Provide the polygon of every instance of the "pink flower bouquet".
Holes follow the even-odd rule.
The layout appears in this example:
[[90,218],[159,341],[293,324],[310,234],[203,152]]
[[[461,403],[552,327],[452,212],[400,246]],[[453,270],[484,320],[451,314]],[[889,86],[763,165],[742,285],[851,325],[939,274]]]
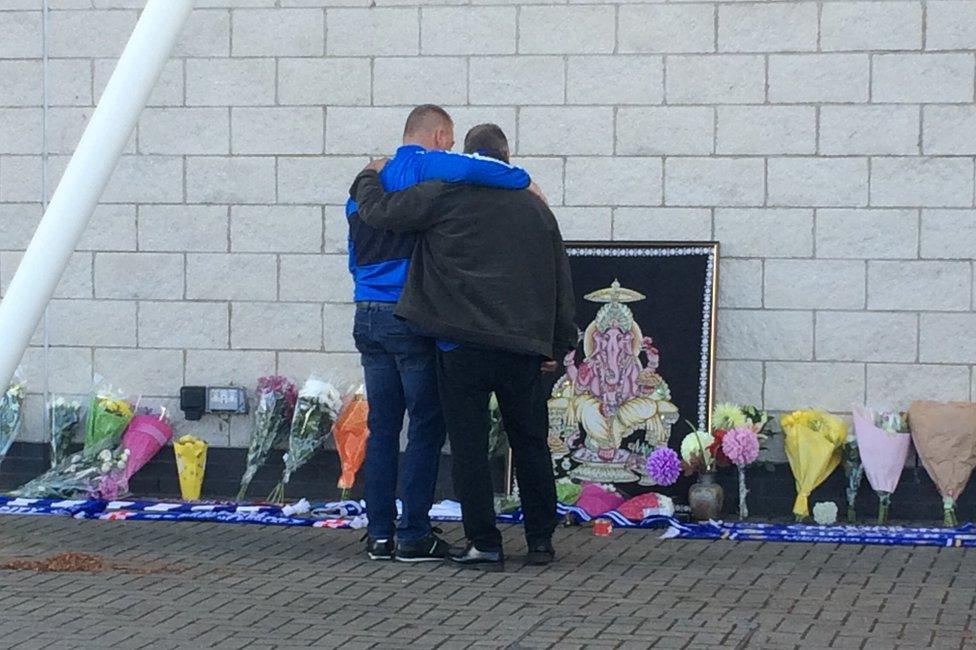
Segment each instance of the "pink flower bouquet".
[[162,409],[159,415],[147,414],[136,415],[130,422],[122,438],[121,447],[129,451],[129,456],[124,472],[126,482],[173,438],[173,430],[167,421],[166,410]]
[[904,429],[901,418],[897,414],[878,413],[856,406],[853,410],[854,428],[861,460],[867,479],[879,497],[878,524],[886,524],[891,495],[895,492],[907,458],[911,437]]

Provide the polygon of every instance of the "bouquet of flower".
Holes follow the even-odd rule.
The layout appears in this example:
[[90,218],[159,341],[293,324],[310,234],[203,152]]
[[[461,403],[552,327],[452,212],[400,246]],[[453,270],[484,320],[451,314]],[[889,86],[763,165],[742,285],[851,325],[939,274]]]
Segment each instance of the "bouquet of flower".
[[897,412],[876,412],[856,406],[853,410],[853,418],[858,447],[865,472],[869,482],[879,497],[878,525],[886,524],[891,497],[896,489],[905,465],[911,439],[903,417]]
[[847,518],[850,523],[854,523],[856,519],[855,503],[857,494],[863,475],[863,468],[858,447],[857,438],[849,432],[846,437],[845,444],[843,448],[843,468],[847,479],[846,496],[848,508]]
[[245,470],[236,500],[243,500],[250,484],[259,468],[265,463],[272,447],[287,433],[297,399],[296,385],[290,380],[282,376],[260,377],[257,386],[257,403]]
[[341,464],[341,473],[337,486],[342,489],[342,501],[347,498],[349,489],[353,487],[356,475],[364,460],[368,435],[368,416],[369,408],[364,391],[364,387],[361,386],[345,399],[345,403],[333,428],[333,434]]
[[822,411],[808,410],[781,416],[781,423],[785,436],[784,447],[796,482],[797,496],[793,510],[799,521],[810,515],[808,500],[811,492],[827,478],[839,465],[841,458],[841,451],[846,438],[847,428],[843,421],[836,417]]
[[745,467],[757,460],[763,443],[769,438],[766,431],[769,420],[769,414],[755,406],[720,403],[712,411],[712,433],[716,448],[713,452],[719,466],[734,464],[737,469],[739,484],[739,497],[740,517],[744,519],[748,516],[746,497],[748,493],[746,482]]
[[26,391],[25,384],[19,378],[19,373],[15,377],[11,385],[4,394],[0,396],[0,464],[2,462],[20,431],[22,424],[22,417],[23,403]]
[[126,482],[161,450],[173,438],[173,429],[169,422],[166,408],[162,407],[158,412],[147,409],[132,418],[122,438],[121,447],[130,453],[125,470],[125,476]]
[[66,400],[59,397],[50,402],[48,406],[48,414],[51,430],[51,468],[55,467],[67,458],[70,444],[74,441],[81,419],[81,406],[79,402]]
[[909,409],[909,419],[911,427],[911,434],[923,465],[937,486],[943,498],[944,522],[948,527],[957,525],[955,501],[965,487],[976,464],[976,404],[962,403],[912,402]]
[[295,471],[306,463],[322,445],[326,437],[330,433],[342,406],[342,397],[333,385],[312,374],[308,379],[298,394],[290,429],[288,443],[288,451],[284,456],[284,469],[282,479],[269,496],[269,501],[279,503],[284,501],[284,488]]
[[182,500],[187,501],[197,501],[200,497],[205,473],[208,444],[204,441],[191,435],[185,435],[174,441],[173,446]]
[[123,472],[129,455],[126,450],[113,450],[110,440],[102,440],[101,447],[89,448],[90,453],[81,453],[73,455],[42,475],[37,477],[13,492],[14,496],[28,498],[51,498],[70,499],[80,496],[113,500],[122,495],[118,489],[122,483],[119,479]]
[[106,384],[100,384],[93,392],[90,401],[85,423],[85,433],[84,446],[86,455],[95,451],[116,446],[133,415],[132,408],[120,392],[114,390]]

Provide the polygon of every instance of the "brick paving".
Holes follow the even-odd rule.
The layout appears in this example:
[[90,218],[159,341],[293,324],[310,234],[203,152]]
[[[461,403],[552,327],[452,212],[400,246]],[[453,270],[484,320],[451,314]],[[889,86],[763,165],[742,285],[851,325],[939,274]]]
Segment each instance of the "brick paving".
[[[75,521],[68,518],[0,517],[0,565],[14,558],[40,558],[67,551],[99,554],[115,568],[95,573],[40,573],[0,570],[0,648],[470,648],[976,648],[976,551],[969,549],[904,548],[660,540],[657,531],[616,531],[611,539],[593,537],[587,529],[561,529],[557,535],[558,563],[548,568],[522,567],[520,528],[505,530],[509,562],[504,573],[486,573],[445,566],[368,562],[362,556],[359,532],[193,523]],[[450,524],[444,531],[452,541],[460,537],[459,527]]]

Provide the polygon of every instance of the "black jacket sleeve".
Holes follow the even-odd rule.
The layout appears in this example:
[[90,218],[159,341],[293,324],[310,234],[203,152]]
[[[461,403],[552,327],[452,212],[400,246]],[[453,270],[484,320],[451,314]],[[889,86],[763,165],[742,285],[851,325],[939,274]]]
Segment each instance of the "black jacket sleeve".
[[578,333],[575,321],[576,300],[569,260],[556,220],[547,206],[546,209],[553,223],[552,245],[555,262],[557,300],[555,326],[553,339],[555,359],[560,360],[565,353],[576,348],[578,341]]
[[383,188],[377,172],[365,169],[355,180],[350,190],[350,194],[357,203],[359,216],[366,224],[375,229],[404,232],[425,230],[431,225],[434,217],[433,207],[442,188],[442,184],[438,182],[427,182],[416,185],[401,191],[386,193]]

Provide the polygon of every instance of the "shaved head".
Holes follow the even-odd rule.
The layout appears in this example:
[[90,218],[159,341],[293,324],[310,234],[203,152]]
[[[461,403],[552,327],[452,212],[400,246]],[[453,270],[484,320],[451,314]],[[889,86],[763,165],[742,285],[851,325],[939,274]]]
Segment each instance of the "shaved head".
[[403,139],[404,144],[418,144],[427,149],[451,149],[454,143],[453,128],[453,121],[449,114],[441,107],[431,104],[419,105],[412,110],[408,117],[404,128]]

